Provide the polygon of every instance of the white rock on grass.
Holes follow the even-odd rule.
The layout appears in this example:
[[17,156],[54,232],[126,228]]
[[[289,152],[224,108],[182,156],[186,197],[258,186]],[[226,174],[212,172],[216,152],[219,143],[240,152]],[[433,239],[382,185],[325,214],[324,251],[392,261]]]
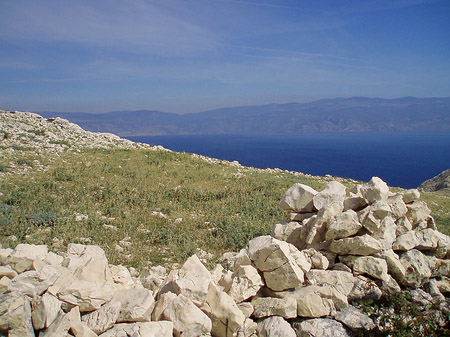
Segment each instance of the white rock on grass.
[[280,203],[281,209],[288,210],[300,213],[310,212],[314,211],[313,198],[317,193],[314,189],[309,186],[300,183],[296,183],[290,188],[288,190],[283,196]]
[[385,260],[381,258],[377,258],[372,256],[340,256],[340,261],[346,264],[351,267],[355,275],[366,274],[374,278],[379,279],[384,281],[388,281],[388,266]]

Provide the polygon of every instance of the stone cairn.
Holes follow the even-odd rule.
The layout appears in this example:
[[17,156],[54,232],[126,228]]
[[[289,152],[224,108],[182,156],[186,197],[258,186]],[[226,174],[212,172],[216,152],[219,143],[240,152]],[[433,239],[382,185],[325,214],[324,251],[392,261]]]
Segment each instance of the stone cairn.
[[210,272],[196,255],[191,256],[180,269],[173,270],[151,290],[144,288],[140,278],[133,278],[126,267],[109,265],[101,247],[69,244],[64,256],[49,252],[46,246],[20,244],[14,249],[0,249],[0,335],[17,336],[135,337],[196,336],[240,337],[313,336],[352,336],[352,331],[374,329],[376,323],[350,303],[365,299],[379,299],[382,295],[408,289],[419,304],[440,303],[442,310],[449,310],[446,295],[450,292],[450,238],[438,231],[425,203],[419,201],[419,192],[413,189],[392,194],[384,182],[375,177],[367,184],[358,186],[347,195],[345,186],[333,180],[320,193],[303,184],[294,184],[281,199],[281,207],[290,212],[291,222],[275,224],[272,235],[254,238],[238,253],[227,253],[223,258],[223,265],[229,264],[227,269],[220,265]]

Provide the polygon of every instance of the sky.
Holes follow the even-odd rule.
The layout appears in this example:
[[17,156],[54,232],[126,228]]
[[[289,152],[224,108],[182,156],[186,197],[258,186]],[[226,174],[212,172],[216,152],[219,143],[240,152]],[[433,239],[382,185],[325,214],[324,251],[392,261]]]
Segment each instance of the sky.
[[389,98],[409,96],[424,97],[450,97],[450,1],[416,0],[147,0],[0,0],[0,109],[35,111],[84,112],[100,113],[109,111],[145,109],[179,113],[189,113],[230,106],[310,101],[323,98],[363,96]]

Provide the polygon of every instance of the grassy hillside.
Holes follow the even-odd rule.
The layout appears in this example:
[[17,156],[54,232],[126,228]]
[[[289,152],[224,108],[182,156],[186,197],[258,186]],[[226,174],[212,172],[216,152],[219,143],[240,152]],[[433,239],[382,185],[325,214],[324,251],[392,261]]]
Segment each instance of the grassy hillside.
[[[295,182],[301,182],[319,190],[325,186],[330,177],[317,177],[277,170],[259,170],[188,154],[143,148],[133,149],[112,148],[108,149],[75,148],[70,144],[60,140],[57,145],[63,147],[58,153],[38,152],[27,141],[21,140],[23,145],[11,145],[4,130],[0,136],[0,242],[3,247],[13,247],[19,242],[49,245],[54,251],[64,251],[67,244],[72,242],[100,245],[107,253],[109,261],[114,264],[123,264],[140,269],[148,265],[180,263],[199,248],[211,254],[210,262],[214,262],[223,252],[241,249],[253,237],[270,233],[274,223],[287,219],[287,214],[279,208],[279,201],[285,191]],[[423,194],[430,207],[441,231],[450,234],[450,197],[433,193]],[[27,133],[27,137],[37,137],[37,144],[42,143],[46,132],[38,130],[34,133]],[[339,179],[350,188],[354,181]]]

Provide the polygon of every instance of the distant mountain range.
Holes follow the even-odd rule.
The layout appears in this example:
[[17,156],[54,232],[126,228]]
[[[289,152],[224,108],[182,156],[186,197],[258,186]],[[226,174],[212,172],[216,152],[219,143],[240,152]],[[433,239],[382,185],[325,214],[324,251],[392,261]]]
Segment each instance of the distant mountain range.
[[84,129],[97,132],[109,132],[122,136],[169,135],[182,134],[263,134],[317,132],[358,132],[381,131],[450,131],[450,97],[444,98],[423,98],[407,97],[395,99],[388,99],[356,97],[348,98],[324,99],[308,103],[294,103],[231,107],[208,111],[181,115],[151,110],[127,111],[118,111],[99,114],[83,113],[43,112],[36,112],[45,117],[61,117],[79,125]]

